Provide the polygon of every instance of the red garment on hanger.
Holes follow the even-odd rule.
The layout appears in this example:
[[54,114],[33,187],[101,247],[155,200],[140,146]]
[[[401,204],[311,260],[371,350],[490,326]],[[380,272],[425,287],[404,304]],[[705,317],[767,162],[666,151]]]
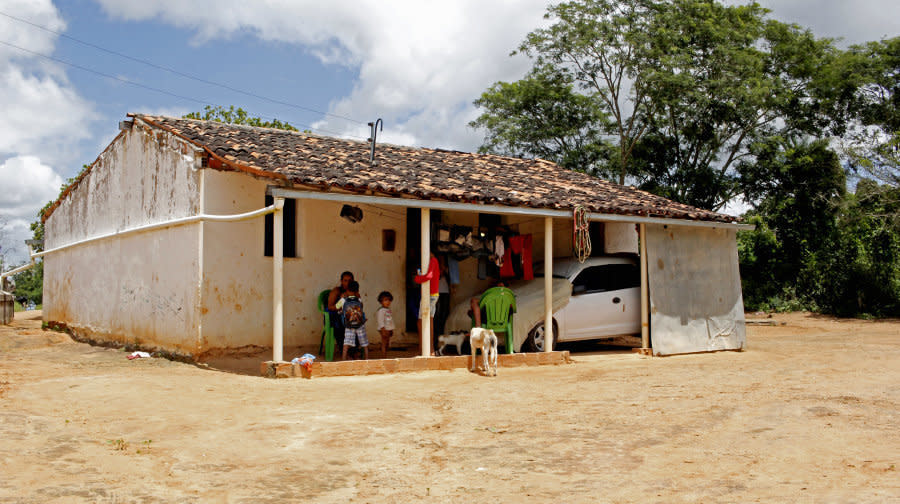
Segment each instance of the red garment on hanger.
[[[503,263],[500,268],[500,277],[503,278],[514,277],[515,273],[512,260],[511,247],[505,249],[503,259]],[[512,241],[513,237],[509,239]]]
[[533,271],[532,246],[532,234],[521,236],[522,242],[522,255],[523,277],[524,280],[531,280],[534,278]]
[[515,270],[513,266],[512,253],[520,257],[522,269],[522,278],[526,280],[531,280],[534,278],[533,271],[532,248],[532,234],[513,236],[509,238],[509,248],[505,249],[504,262],[499,275],[504,278],[516,276]]

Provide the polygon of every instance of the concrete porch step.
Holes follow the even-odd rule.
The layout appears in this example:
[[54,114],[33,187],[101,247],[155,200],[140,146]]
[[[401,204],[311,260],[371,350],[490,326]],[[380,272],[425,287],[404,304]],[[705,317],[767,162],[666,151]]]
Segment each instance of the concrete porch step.
[[[386,359],[355,360],[331,362],[314,362],[309,372],[302,366],[288,362],[265,361],[261,363],[261,375],[270,378],[291,378],[295,377],[314,378],[337,376],[369,375],[408,372],[458,369],[470,367],[471,355],[457,356],[421,357]],[[498,354],[498,368],[511,367],[566,364],[572,362],[568,351],[555,351],[551,352],[504,354]],[[481,365],[479,353],[476,364],[479,370]]]

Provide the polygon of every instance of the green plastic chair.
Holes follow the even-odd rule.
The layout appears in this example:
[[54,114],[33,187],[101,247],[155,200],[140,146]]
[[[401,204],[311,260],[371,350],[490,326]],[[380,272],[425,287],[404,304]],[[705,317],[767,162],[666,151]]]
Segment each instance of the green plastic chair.
[[505,287],[495,287],[487,290],[480,299],[479,306],[485,310],[486,320],[482,321],[482,327],[506,334],[506,353],[513,353],[513,325],[511,316],[516,310],[516,301],[514,293],[509,289]]
[[331,324],[331,319],[327,307],[328,300],[331,290],[328,289],[321,292],[318,297],[318,311],[323,314],[323,328],[320,341],[320,346],[318,354],[321,355],[324,347],[326,361],[333,361],[334,355],[334,346],[335,342],[334,335],[334,329]]

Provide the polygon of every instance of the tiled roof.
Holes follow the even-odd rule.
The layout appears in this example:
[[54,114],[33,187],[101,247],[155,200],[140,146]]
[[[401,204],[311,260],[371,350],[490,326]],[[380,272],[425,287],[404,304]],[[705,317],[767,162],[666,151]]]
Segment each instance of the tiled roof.
[[532,160],[492,155],[381,144],[376,145],[376,166],[370,164],[370,143],[281,130],[225,124],[219,122],[130,114],[145,123],[174,134],[204,149],[227,169],[235,169],[289,182],[293,185],[343,189],[356,192],[386,195],[409,195],[415,198],[551,209],[571,209],[580,204],[592,212],[726,222],[735,222],[737,218],[674,202],[647,192],[609,182],[586,174],[564,169],[554,163],[539,159]]

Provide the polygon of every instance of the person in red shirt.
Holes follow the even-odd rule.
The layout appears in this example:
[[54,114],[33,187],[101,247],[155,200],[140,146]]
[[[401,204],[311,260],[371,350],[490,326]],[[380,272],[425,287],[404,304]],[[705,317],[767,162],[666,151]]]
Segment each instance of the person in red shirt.
[[[438,260],[433,252],[431,252],[428,270],[425,274],[419,274],[414,277],[414,282],[421,284],[429,281],[429,289],[430,295],[427,299],[423,299],[420,304],[419,313],[417,324],[419,340],[423,342],[422,325],[422,314],[426,302],[429,303],[431,326],[431,334],[426,336],[433,340],[434,328],[434,317],[439,297],[439,291],[440,269]],[[434,346],[432,344],[432,355],[436,355]]]

